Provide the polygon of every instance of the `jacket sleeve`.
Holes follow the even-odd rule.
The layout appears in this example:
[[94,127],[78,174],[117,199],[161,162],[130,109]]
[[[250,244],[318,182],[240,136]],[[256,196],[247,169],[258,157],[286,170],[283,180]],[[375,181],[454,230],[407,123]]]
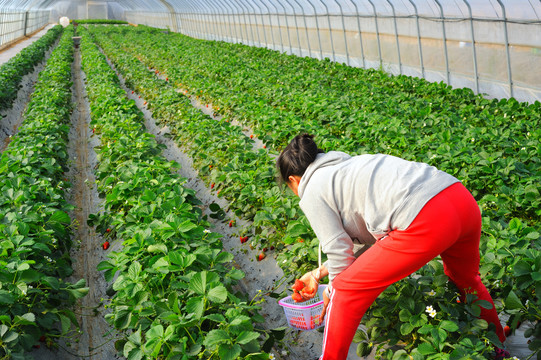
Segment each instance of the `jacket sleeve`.
[[301,207],[312,227],[321,244],[322,250],[327,256],[328,260],[325,264],[329,272],[329,277],[331,281],[339,274],[353,263],[356,259],[353,250],[353,243],[350,237],[345,231],[340,217],[338,211],[333,208],[333,205],[328,203],[322,199],[312,199],[307,203],[305,202]]

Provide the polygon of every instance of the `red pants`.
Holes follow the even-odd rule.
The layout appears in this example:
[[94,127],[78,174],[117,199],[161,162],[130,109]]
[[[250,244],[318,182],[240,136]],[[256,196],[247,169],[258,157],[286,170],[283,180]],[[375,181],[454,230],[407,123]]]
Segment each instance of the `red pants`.
[[[353,337],[364,314],[380,293],[393,283],[398,281],[416,271],[438,255],[442,258],[446,275],[461,289],[472,289],[467,292],[475,292],[479,298],[494,303],[478,274],[479,264],[479,244],[481,232],[481,218],[478,206],[474,198],[461,183],[456,183],[441,192],[427,203],[409,227],[403,231],[396,230],[391,232],[365,252],[349,267],[334,279],[331,300],[327,309],[322,355],[320,360],[333,360],[346,359]],[[503,343],[505,337],[494,306],[490,311],[482,308],[481,318],[496,325],[497,333]]]

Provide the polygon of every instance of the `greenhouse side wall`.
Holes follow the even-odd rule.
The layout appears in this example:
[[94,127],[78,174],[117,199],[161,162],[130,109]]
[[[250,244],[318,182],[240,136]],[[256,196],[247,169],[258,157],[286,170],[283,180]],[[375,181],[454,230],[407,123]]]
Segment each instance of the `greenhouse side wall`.
[[49,10],[31,10],[27,11],[7,9],[0,9],[0,49],[10,45],[10,44],[41,29],[49,23]]
[[222,11],[194,7],[183,12],[179,10],[172,16],[165,14],[126,14],[127,21],[165,28],[178,27],[178,31],[195,38],[226,41],[264,47],[301,56],[327,58],[353,66],[368,68],[381,68],[391,73],[425,78],[430,81],[437,82],[443,81],[457,88],[467,87],[478,93],[497,98],[515,97],[519,101],[533,102],[541,100],[541,38],[541,22],[516,20],[504,18],[422,16],[411,14],[368,14],[320,13],[313,10],[297,10],[293,13],[287,13],[285,8],[265,9],[237,12],[222,5]]

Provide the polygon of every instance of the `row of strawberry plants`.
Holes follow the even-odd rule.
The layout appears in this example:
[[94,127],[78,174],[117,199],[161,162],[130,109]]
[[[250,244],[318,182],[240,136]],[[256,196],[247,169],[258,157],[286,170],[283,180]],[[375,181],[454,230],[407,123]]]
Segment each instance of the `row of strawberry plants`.
[[8,61],[0,66],[0,110],[10,107],[17,95],[21,80],[23,76],[31,72],[34,68],[45,56],[46,51],[50,48],[62,33],[62,26],[58,25],[52,28],[43,36],[27,47],[22,50]]
[[262,321],[257,304],[234,292],[233,288],[244,275],[242,271],[230,265],[233,255],[224,251],[220,234],[210,232],[194,191],[183,186],[186,180],[176,173],[176,163],[166,161],[161,152],[163,148],[144,128],[144,117],[133,101],[128,100],[119,83],[118,78],[84,28],[79,28],[81,35],[82,66],[87,78],[87,87],[91,113],[91,125],[101,141],[98,156],[100,164],[96,171],[99,192],[105,199],[103,212],[91,216],[90,220],[110,241],[122,241],[122,249],[109,253],[109,260],[99,263],[98,270],[105,270],[106,280],[113,281],[112,289],[115,293],[108,306],[112,310],[106,319],[116,328],[124,331],[124,337],[115,344],[126,358],[209,359],[265,359],[269,356],[262,352],[260,342],[266,337],[253,326]]
[[67,147],[70,115],[72,107],[71,100],[71,65],[73,58],[72,28],[67,28],[39,77],[19,131],[0,158],[0,242],[1,246],[0,261],[0,357],[18,359],[28,358],[25,354],[39,344],[38,340],[50,342],[61,336],[68,336],[72,325],[78,326],[75,315],[68,307],[87,293],[84,279],[72,284],[65,279],[73,273],[69,253],[71,242],[72,224],[68,213],[74,207],[66,202],[64,190],[70,186],[65,177],[69,162]]
[[[237,216],[254,221],[252,229],[242,229],[240,234],[252,237],[249,243],[262,249],[276,247],[280,250],[284,247],[284,240],[287,224],[283,219],[295,219],[298,215],[298,199],[285,197],[275,181],[274,162],[265,149],[252,150],[253,140],[243,134],[242,129],[228,122],[216,121],[192,106],[189,98],[178,92],[165,80],[158,78],[139,61],[119,48],[116,43],[98,33],[98,28],[91,28],[98,42],[125,78],[128,85],[144,97],[153,113],[154,118],[163,126],[168,126],[175,139],[192,157],[199,172],[219,195],[229,200],[229,206]],[[313,252],[313,247],[299,242],[288,254],[296,252],[299,258],[309,255],[311,261],[317,261],[317,253]],[[291,269],[299,269],[290,260]],[[297,241],[298,235],[285,242]],[[312,266],[306,263],[304,267]]]
[[166,74],[171,80],[216,106],[226,117],[238,119],[250,125],[259,137],[278,150],[294,135],[303,130],[321,134],[322,146],[327,149],[339,148],[348,152],[382,152],[433,164],[461,178],[487,211],[494,211],[501,216],[514,216],[537,220],[541,212],[538,185],[541,179],[539,150],[536,145],[541,135],[539,128],[541,104],[521,104],[513,100],[488,100],[462,89],[454,90],[442,84],[435,84],[405,76],[391,77],[382,72],[353,68],[340,64],[290,56],[267,50],[232,44],[196,40],[177,34],[166,35],[146,27],[130,28],[104,30],[112,34],[120,34],[124,43],[148,65]]
[[[535,302],[528,304],[527,300],[533,297],[535,300],[535,292],[539,285],[538,279],[531,275],[528,269],[535,271],[538,267],[539,252],[535,249],[531,249],[531,242],[538,239],[539,234],[533,228],[523,225],[516,219],[511,226],[504,228],[500,224],[485,217],[485,222],[490,225],[486,237],[488,245],[487,257],[488,261],[483,270],[493,285],[493,291],[506,298],[506,309],[512,313],[517,313],[513,321],[515,328],[521,318],[538,320],[539,303]],[[377,339],[382,342],[381,333],[386,336],[396,328],[395,334],[412,335],[414,326],[409,323],[405,324],[398,318],[390,321],[389,316],[384,316],[392,307],[388,297],[382,297],[388,301],[377,307],[377,315],[372,317],[373,321],[380,321],[376,324],[372,324],[372,328],[380,330],[373,332],[370,341],[364,341],[365,345]],[[432,283],[425,277],[413,288],[418,290],[415,294],[411,294],[412,287],[404,287],[402,283],[393,287],[396,294],[404,295],[407,291],[409,296],[420,300],[413,303],[418,305],[430,300],[437,300],[426,295],[435,290],[443,296],[437,301],[445,301],[449,299],[449,292],[446,282],[441,280],[445,277],[441,271]],[[464,328],[472,319],[462,319],[458,322],[463,325],[455,329],[447,323],[443,324],[458,334],[465,334],[469,336],[469,332],[464,332]],[[412,311],[416,307],[408,308],[412,303],[402,304],[403,310]],[[429,267],[423,270],[424,274],[434,275],[434,270]],[[470,344],[470,339],[462,339],[459,335],[458,343]],[[451,313],[449,306],[441,305],[447,313]],[[467,345],[463,353],[468,354],[472,349]],[[510,251],[511,246],[517,256],[513,257]],[[195,136],[192,129],[186,137]],[[510,238],[509,243],[497,238]],[[432,291],[424,291],[428,286],[433,286]],[[476,341],[475,346],[479,347],[483,342]],[[481,345],[481,352],[486,352],[486,348]],[[182,119],[183,126],[187,121]],[[411,279],[414,283],[420,280]],[[418,320],[415,324],[421,324]],[[399,339],[395,335],[394,340]],[[494,276],[490,276],[494,272]]]

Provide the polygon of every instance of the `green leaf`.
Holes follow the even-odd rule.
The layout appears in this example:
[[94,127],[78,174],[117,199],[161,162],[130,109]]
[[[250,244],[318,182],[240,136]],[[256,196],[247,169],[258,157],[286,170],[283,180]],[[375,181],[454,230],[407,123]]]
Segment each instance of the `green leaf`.
[[225,344],[220,344],[218,348],[218,352],[220,360],[233,360],[237,359],[240,355],[242,350],[240,346],[236,344],[232,345],[223,343]]
[[120,329],[124,329],[128,327],[131,321],[132,315],[131,311],[126,309],[119,309],[121,310],[117,310],[114,314],[114,324],[115,328]]
[[218,344],[226,341],[230,341],[231,339],[229,335],[225,330],[219,329],[209,331],[205,337],[203,344],[207,347],[212,348],[213,348]]
[[223,303],[227,298],[227,294],[228,294],[227,290],[224,286],[220,285],[214,287],[209,290],[208,295],[207,295],[209,300],[216,303]]
[[359,357],[364,357],[368,356],[371,352],[372,350],[372,346],[367,342],[360,342],[357,347],[356,352]]
[[71,219],[68,214],[64,212],[59,210],[60,211],[56,211],[49,219],[49,222],[57,222],[65,224],[67,224],[71,223]]
[[515,291],[510,291],[510,292],[505,300],[505,305],[506,309],[511,310],[519,309],[523,307],[522,303],[518,297],[514,292]]
[[427,343],[421,343],[417,348],[420,354],[421,353],[423,355],[427,355],[431,354],[436,353],[436,350],[431,344]]
[[403,323],[400,328],[401,333],[402,335],[406,335],[412,332],[414,328],[410,323]]
[[251,341],[256,339],[259,338],[260,334],[256,332],[250,331],[244,331],[240,333],[236,340],[236,342],[244,345]]
[[155,253],[160,252],[167,254],[168,250],[167,246],[165,244],[161,243],[160,244],[156,244],[150,245],[147,247],[147,251],[151,253]]
[[450,332],[454,332],[458,330],[459,328],[459,327],[455,322],[448,320],[443,320],[440,325],[440,328]]
[[201,296],[197,297],[193,297],[189,299],[186,303],[186,310],[190,313],[194,314],[194,316],[198,319],[202,317],[203,316],[204,308],[204,303],[205,305],[204,298]]
[[194,274],[190,280],[189,287],[190,290],[198,294],[203,295],[205,294],[206,290],[206,286],[207,272],[203,271],[198,273]]
[[153,326],[151,329],[146,332],[146,337],[147,341],[148,341],[161,338],[164,334],[164,329],[162,325],[160,324]]

